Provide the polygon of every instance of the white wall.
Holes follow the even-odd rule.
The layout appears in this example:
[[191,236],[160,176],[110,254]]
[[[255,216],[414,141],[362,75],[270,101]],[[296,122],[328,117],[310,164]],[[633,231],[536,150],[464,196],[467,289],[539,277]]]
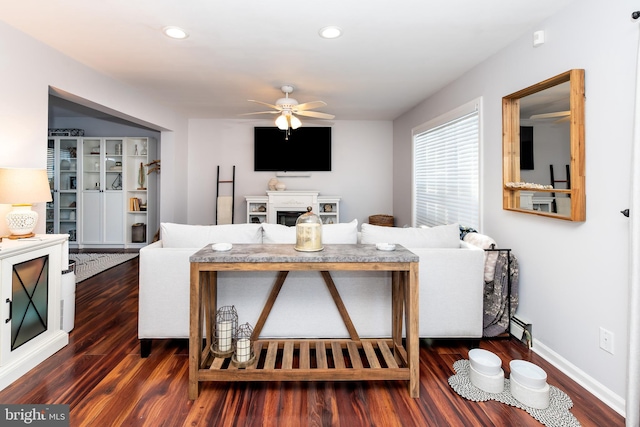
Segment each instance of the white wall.
[[[176,145],[186,147],[186,119],[149,96],[82,65],[7,25],[0,22],[0,109],[0,166],[46,168],[46,141],[48,122],[49,86],[57,88],[91,104],[93,108],[100,106],[109,111],[118,112],[130,119],[139,121],[162,131],[163,150],[176,156],[163,158],[162,173],[163,201],[174,208],[168,212],[163,212],[165,216],[182,218],[186,217],[186,203],[183,197],[186,180],[174,171],[186,169],[186,148],[181,149],[184,154],[175,149]],[[6,224],[0,220],[0,235],[7,234]],[[4,217],[9,207],[0,205],[0,217]],[[44,233],[44,222],[40,221],[35,232]],[[34,207],[44,217],[44,203]]]
[[[340,207],[341,223],[357,219],[359,223],[368,221],[368,215],[392,212],[392,123],[388,121],[338,121],[332,121],[332,172],[312,172],[310,177],[284,177],[278,179],[286,184],[288,190],[308,190],[317,191],[322,195],[336,195],[342,197]],[[233,164],[236,168],[235,209],[235,223],[246,223],[246,208],[245,195],[266,195],[268,181],[276,175],[272,172],[253,172],[253,126],[273,126],[272,121],[256,120],[224,120],[190,119],[189,124],[189,183],[188,187],[189,213],[188,222],[192,224],[209,224],[215,222],[216,169],[220,164],[221,180],[231,180]],[[220,195],[231,195],[231,187],[227,184],[220,184]]]
[[[623,410],[626,375],[628,267],[628,220],[619,213],[629,206],[630,161],[634,104],[635,75],[639,24],[629,17],[639,5],[631,0],[605,3],[595,0],[583,0],[529,31],[521,38],[394,122],[394,215],[407,223],[410,219],[410,129],[479,96],[483,96],[482,187],[482,231],[494,237],[500,246],[512,248],[520,261],[520,303],[518,315],[533,322],[534,349],[563,368],[619,411]],[[585,223],[574,223],[502,210],[501,97],[572,68],[584,68],[586,76],[586,172],[587,219]],[[614,333],[614,355],[599,349],[599,326]],[[536,48],[531,47],[533,30],[546,30],[546,44]]]

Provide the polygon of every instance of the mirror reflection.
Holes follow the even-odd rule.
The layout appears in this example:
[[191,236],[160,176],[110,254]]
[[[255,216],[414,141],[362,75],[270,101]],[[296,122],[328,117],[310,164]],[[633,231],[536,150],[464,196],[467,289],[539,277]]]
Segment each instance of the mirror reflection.
[[[550,184],[553,188],[570,189],[570,107],[569,102],[570,90],[570,83],[566,82],[520,99],[520,173],[521,181],[528,183]],[[520,191],[520,208],[559,213],[557,214],[570,216],[570,202],[568,194],[560,193],[543,193],[531,191]]]
[[584,221],[584,74],[583,70],[572,70],[503,98],[504,170],[504,209],[579,221]]

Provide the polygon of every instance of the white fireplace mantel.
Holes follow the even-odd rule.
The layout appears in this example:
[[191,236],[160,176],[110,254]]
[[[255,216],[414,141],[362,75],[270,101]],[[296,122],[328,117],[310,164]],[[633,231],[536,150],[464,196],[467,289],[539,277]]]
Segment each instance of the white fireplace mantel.
[[266,220],[270,223],[277,223],[277,215],[278,211],[292,211],[307,212],[307,207],[311,206],[314,212],[318,212],[318,191],[268,191],[268,205],[267,209],[268,215]]
[[[248,206],[248,218],[247,222],[251,222],[251,218],[260,218],[259,221],[275,224],[279,223],[278,218],[278,212],[306,212],[309,205],[315,214],[319,214],[324,223],[335,223],[339,222],[339,196],[319,196],[319,191],[267,191],[267,196],[245,196]],[[264,211],[254,211],[259,206],[265,206]]]

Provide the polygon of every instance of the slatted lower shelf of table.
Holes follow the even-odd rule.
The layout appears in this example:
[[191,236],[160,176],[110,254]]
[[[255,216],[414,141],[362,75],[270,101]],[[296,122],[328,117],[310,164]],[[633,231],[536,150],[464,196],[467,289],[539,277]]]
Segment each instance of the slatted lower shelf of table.
[[405,347],[397,346],[394,351],[392,341],[383,339],[369,339],[357,341],[347,340],[259,340],[254,343],[255,360],[250,366],[239,368],[232,362],[231,357],[215,357],[206,347],[201,358],[203,362],[198,372],[198,381],[338,381],[361,380],[410,380]]

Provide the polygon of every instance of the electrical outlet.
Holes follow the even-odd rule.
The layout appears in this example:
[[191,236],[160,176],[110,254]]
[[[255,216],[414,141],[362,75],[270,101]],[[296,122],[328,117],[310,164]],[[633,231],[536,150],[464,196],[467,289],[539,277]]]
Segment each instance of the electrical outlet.
[[614,345],[613,341],[614,337],[613,333],[601,327],[600,328],[600,348],[612,354],[614,353],[613,348],[614,350]]

